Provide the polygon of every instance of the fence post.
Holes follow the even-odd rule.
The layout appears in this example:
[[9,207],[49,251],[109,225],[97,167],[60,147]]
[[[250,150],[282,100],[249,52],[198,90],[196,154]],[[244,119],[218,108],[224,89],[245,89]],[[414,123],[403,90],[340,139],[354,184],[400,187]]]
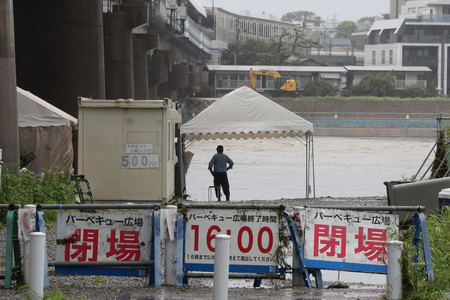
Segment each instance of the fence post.
[[393,300],[402,299],[402,279],[401,262],[400,262],[402,254],[403,242],[399,241],[388,241],[388,262],[387,285],[387,293],[388,299]]
[[184,214],[179,214],[177,217],[177,258],[176,265],[177,287],[183,287],[183,284],[187,284],[187,280],[184,276],[184,263],[185,247],[184,243],[185,233]]
[[0,192],[1,190],[1,186],[2,170],[3,163],[2,158],[2,149],[0,149]]
[[[23,276],[22,265],[20,249],[20,243],[18,239],[18,235],[17,212],[14,207],[14,205],[11,205],[7,213],[7,233],[6,248],[5,271],[5,281],[4,286],[6,289],[11,288],[12,280],[14,275],[17,281],[23,281]],[[13,264],[13,259],[14,261],[14,267]]]
[[231,240],[229,235],[219,234],[215,236],[215,247],[214,270],[214,300],[224,300],[228,299],[228,292],[229,270],[229,264],[230,244]]
[[176,285],[176,272],[177,250],[177,243],[176,234],[177,228],[176,224],[177,212],[177,206],[172,205],[168,205],[164,211],[165,215],[165,220],[167,224],[168,235],[165,235],[165,284],[170,285]]
[[24,283],[29,285],[30,281],[30,277],[29,273],[30,265],[30,258],[31,254],[30,245],[30,234],[35,231],[36,225],[35,226],[36,209],[36,205],[26,204],[23,209],[19,209],[19,228],[22,234],[23,240],[23,246],[24,252],[23,265]]
[[39,299],[43,299],[44,282],[45,262],[45,240],[46,236],[45,233],[39,232],[34,232],[30,234],[30,252],[29,281],[29,290],[30,296],[32,300]]

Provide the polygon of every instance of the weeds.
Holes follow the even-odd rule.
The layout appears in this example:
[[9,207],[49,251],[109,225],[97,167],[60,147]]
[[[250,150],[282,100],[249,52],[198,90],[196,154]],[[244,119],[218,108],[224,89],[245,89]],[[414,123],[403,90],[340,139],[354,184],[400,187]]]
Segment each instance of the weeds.
[[444,207],[440,214],[430,215],[427,216],[427,226],[433,267],[434,275],[434,279],[428,282],[424,264],[422,251],[419,255],[419,261],[416,265],[412,263],[412,259],[414,251],[412,244],[413,228],[408,231],[404,238],[404,248],[402,260],[402,272],[403,278],[402,289],[403,299],[414,299],[419,300],[424,299],[450,299],[450,216],[449,209]]
[[[4,169],[2,173],[2,181],[0,193],[0,203],[4,204],[8,204],[12,203],[23,206],[27,204],[55,204],[74,203],[74,198],[73,185],[70,180],[70,176],[69,172],[47,172],[41,175],[38,175],[31,171],[27,170],[16,173],[10,172]],[[44,215],[46,222],[52,224],[56,222],[56,211],[46,211]],[[0,224],[5,224],[6,216],[6,210],[0,210]]]

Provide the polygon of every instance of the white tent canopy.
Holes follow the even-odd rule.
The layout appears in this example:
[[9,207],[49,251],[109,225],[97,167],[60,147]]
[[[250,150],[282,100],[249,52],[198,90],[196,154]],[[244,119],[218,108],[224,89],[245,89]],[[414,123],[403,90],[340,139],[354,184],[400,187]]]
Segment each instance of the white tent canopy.
[[76,128],[77,124],[77,119],[40,98],[30,92],[17,87],[17,98],[18,120],[19,127],[57,126],[68,126]]
[[181,131],[184,135],[185,140],[240,138],[246,139],[251,138],[292,137],[301,137],[313,134],[313,124],[300,117],[251,89],[245,86],[231,92],[224,96],[181,127]]
[[311,189],[309,185],[310,170],[310,166],[313,155],[312,140],[313,128],[313,124],[300,117],[251,89],[245,86],[229,93],[218,100],[191,120],[181,126],[181,132],[185,141],[190,142],[197,140],[208,139],[225,139],[274,138],[285,137],[304,138],[306,142],[306,197],[308,198]]
[[72,140],[73,134],[77,127],[77,119],[45,101],[30,92],[17,87],[17,103],[20,152],[34,153],[36,157],[28,167],[33,170],[65,170],[72,168],[74,157],[74,152]]

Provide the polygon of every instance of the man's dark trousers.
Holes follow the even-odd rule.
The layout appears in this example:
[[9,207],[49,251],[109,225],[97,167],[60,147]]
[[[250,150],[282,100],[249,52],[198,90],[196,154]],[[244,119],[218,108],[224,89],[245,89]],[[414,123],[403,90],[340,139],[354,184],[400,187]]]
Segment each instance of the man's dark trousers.
[[226,197],[226,200],[229,201],[230,195],[229,187],[229,183],[226,172],[215,172],[214,175],[214,183],[216,195],[220,202],[220,186],[221,186]]

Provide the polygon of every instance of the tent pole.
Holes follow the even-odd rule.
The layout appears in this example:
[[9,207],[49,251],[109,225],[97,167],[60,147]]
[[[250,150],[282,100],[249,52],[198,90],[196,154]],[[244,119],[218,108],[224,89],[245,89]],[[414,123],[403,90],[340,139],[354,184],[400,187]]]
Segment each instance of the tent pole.
[[315,192],[315,169],[314,152],[314,144],[313,135],[311,135],[311,152],[312,168],[312,172],[313,190],[313,198],[315,198],[316,197]]
[[309,198],[309,180],[310,156],[310,142],[309,135],[306,135],[306,190],[305,188],[306,194],[306,198]]

